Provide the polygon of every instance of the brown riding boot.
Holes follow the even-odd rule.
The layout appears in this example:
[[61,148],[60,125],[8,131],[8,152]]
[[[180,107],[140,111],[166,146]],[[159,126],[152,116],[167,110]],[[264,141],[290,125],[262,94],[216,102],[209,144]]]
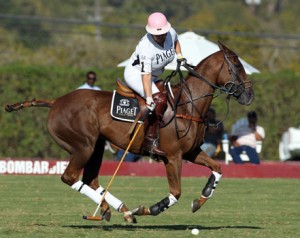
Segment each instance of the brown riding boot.
[[159,129],[159,124],[167,107],[167,101],[166,94],[164,93],[160,93],[160,92],[153,95],[153,99],[156,106],[154,112],[148,116],[148,118],[145,122],[144,129],[145,127],[145,135],[142,147],[146,151],[147,151],[152,154],[156,154],[158,155],[165,156],[165,152],[160,148],[158,135]]

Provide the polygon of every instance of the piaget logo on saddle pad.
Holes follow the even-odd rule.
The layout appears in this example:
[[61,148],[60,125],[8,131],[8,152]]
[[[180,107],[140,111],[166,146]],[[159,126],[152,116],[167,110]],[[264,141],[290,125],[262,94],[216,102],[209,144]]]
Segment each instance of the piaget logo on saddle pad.
[[111,116],[114,118],[119,120],[133,122],[140,111],[139,106],[137,99],[133,98],[128,98],[121,95],[114,91],[112,100],[111,109]]
[[117,109],[116,113],[119,115],[127,116],[132,117],[136,117],[138,109],[139,108],[135,107],[130,108],[128,104],[128,106],[123,106],[120,102],[120,106],[119,104],[116,109]]
[[130,101],[127,99],[121,99],[119,103],[120,106],[122,107],[126,106],[124,107],[129,107],[130,105]]

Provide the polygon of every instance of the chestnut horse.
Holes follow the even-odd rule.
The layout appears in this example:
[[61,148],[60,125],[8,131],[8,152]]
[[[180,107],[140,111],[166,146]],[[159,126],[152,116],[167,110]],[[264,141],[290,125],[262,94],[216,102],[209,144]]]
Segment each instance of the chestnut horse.
[[[213,98],[215,90],[227,94],[227,98],[234,96],[241,105],[250,105],[254,98],[252,86],[238,57],[235,53],[219,42],[220,51],[216,52],[200,62],[194,69],[185,63],[182,65],[190,71],[185,79],[181,78],[181,83],[172,87],[173,97],[168,98],[174,102],[173,107],[174,115],[166,125],[159,130],[161,148],[166,152],[166,157],[153,156],[165,163],[170,195],[149,207],[140,206],[130,212],[125,205],[120,211],[125,213],[127,220],[134,221],[134,215],[157,215],[176,203],[181,195],[181,172],[183,159],[199,165],[208,167],[212,173],[199,198],[195,199],[192,204],[192,212],[197,211],[212,195],[222,175],[221,166],[200,149],[206,125],[205,116]],[[31,106],[40,106],[51,107],[48,117],[47,125],[50,133],[59,146],[66,150],[70,154],[69,163],[62,176],[62,181],[78,191],[76,187],[82,168],[84,171],[81,186],[86,185],[94,191],[99,189],[98,174],[102,162],[103,148],[103,141],[106,140],[121,148],[126,149],[131,139],[130,130],[133,123],[120,121],[112,118],[110,112],[112,97],[113,93],[108,91],[76,90],[52,101],[45,100],[20,103],[6,106],[6,111],[12,111]],[[141,147],[144,135],[144,131],[140,129],[129,151],[136,154],[142,154]],[[107,209],[105,202],[101,205]],[[90,197],[88,191],[84,194]]]

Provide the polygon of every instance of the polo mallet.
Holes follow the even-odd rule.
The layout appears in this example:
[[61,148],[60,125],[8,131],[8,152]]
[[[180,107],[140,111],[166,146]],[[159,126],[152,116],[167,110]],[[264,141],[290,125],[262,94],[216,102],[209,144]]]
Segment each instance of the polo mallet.
[[[136,131],[134,132],[133,136],[128,145],[117,167],[114,173],[107,186],[99,204],[98,205],[93,215],[94,216],[83,216],[83,219],[90,220],[99,221],[103,220],[106,212],[107,212],[108,208],[106,209],[102,215],[103,216],[96,216],[97,213],[101,205],[105,198],[105,196],[109,189],[112,183],[112,182],[123,162],[127,153],[135,139],[143,123],[140,123],[137,127]],[[149,112],[147,108],[146,111],[146,113],[144,113],[142,122],[146,116],[147,118]],[[137,119],[135,120],[137,120],[141,117],[137,117]]]

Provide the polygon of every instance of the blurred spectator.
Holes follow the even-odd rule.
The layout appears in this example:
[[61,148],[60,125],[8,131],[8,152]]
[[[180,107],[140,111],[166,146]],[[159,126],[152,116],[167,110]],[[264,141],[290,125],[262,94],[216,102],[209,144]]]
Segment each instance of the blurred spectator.
[[94,85],[97,78],[96,77],[96,73],[93,71],[89,71],[88,73],[87,71],[86,78],[86,82],[84,84],[77,88],[78,89],[86,89],[97,90],[101,90],[101,88],[97,86]]
[[[125,152],[126,151],[122,149],[115,145],[110,143],[111,142],[107,142],[106,145],[106,149],[107,149],[112,153],[114,154],[114,159],[118,161],[120,161],[122,158]],[[125,157],[124,160],[124,162],[136,162],[143,157],[140,155],[135,154],[128,152]]]
[[256,141],[262,141],[265,136],[265,132],[263,127],[257,125],[257,115],[255,111],[250,111],[247,115],[247,120],[240,120],[240,123],[233,127],[231,135],[230,140],[233,146],[230,149],[230,153],[234,162],[238,164],[242,164],[245,163],[241,160],[240,155],[244,150],[248,156],[251,163],[256,164],[260,163],[257,151],[256,150]]
[[216,152],[218,152],[219,153],[222,149],[222,138],[224,131],[223,123],[216,119],[216,113],[214,109],[213,108],[209,108],[207,114],[207,122],[210,124],[206,129],[204,140],[204,142],[201,146],[201,149],[206,152],[207,156],[213,157],[217,156]]
[[[140,155],[135,154],[128,152],[125,157],[124,160],[124,162],[136,162],[143,157]],[[115,159],[119,161],[120,161],[125,151],[126,150],[121,149],[117,150],[117,151],[115,155]]]
[[299,160],[300,162],[300,126],[299,128],[293,127],[289,127],[288,130],[283,133],[279,144],[279,157],[281,161],[292,160]]

